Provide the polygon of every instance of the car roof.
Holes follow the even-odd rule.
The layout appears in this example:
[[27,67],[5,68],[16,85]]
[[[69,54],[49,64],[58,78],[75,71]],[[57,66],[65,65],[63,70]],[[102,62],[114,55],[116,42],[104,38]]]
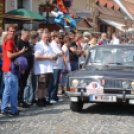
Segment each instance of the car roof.
[[134,45],[130,45],[126,44],[122,45],[123,44],[119,45],[97,45],[91,48],[101,48],[99,47],[104,48],[121,48],[134,49]]

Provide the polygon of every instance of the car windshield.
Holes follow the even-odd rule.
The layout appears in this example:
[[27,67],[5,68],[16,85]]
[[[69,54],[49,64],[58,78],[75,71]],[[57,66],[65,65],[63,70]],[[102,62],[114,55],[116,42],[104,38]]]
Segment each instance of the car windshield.
[[96,49],[91,49],[90,52],[89,58],[87,60],[86,64],[89,65],[97,64],[100,65],[119,65],[130,66],[134,66],[134,49],[118,48],[94,48]]

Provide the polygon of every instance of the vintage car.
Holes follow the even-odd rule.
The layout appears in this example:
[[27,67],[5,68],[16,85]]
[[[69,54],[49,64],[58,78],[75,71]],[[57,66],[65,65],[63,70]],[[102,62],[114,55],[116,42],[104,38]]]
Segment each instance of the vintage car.
[[94,102],[95,103],[102,102],[111,103],[124,102],[122,103],[134,104],[134,46],[132,45],[103,45],[99,46],[96,46],[89,49],[88,55],[82,69],[72,72],[69,75],[69,84],[70,90],[66,92],[70,99],[70,109],[74,111],[81,111],[84,103]]

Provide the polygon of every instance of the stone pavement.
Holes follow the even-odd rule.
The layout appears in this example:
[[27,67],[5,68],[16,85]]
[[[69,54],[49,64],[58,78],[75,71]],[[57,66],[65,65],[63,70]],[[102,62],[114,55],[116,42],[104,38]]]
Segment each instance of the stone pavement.
[[61,102],[52,106],[48,106],[43,108],[38,108],[37,106],[33,106],[28,109],[21,109],[20,116],[16,117],[10,117],[0,116],[0,134],[134,134],[134,106],[130,106],[117,104],[88,104],[84,105],[84,107],[83,111],[79,113],[73,112],[69,109],[69,100],[68,98],[64,98],[64,102]]

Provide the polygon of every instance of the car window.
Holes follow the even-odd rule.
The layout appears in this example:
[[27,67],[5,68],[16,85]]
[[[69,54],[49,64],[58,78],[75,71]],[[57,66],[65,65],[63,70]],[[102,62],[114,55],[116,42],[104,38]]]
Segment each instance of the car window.
[[89,56],[87,64],[112,64],[128,65],[134,65],[134,50],[125,49],[117,48],[112,48],[114,49],[108,48],[100,48],[98,49],[94,49],[90,50],[90,58]]

